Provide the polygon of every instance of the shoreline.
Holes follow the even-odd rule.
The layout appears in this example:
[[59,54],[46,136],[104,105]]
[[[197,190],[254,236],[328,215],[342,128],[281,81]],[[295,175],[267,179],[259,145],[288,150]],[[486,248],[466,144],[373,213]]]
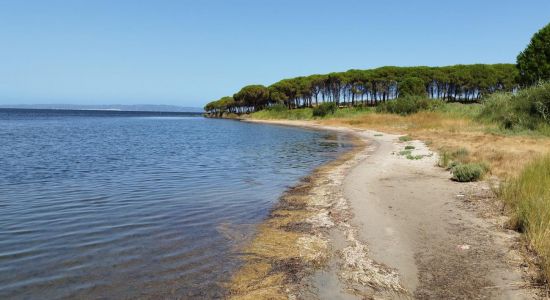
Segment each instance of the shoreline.
[[[229,296],[233,299],[273,299],[316,298],[311,281],[315,271],[325,267],[331,258],[330,230],[350,220],[349,208],[342,194],[341,185],[346,174],[354,165],[358,156],[365,148],[365,141],[347,129],[325,128],[303,123],[299,126],[310,129],[338,131],[350,135],[353,147],[335,159],[320,166],[283,194],[265,221],[258,226],[257,232],[248,246],[243,248],[243,266],[233,276],[228,284]],[[295,126],[298,124],[287,124],[281,122],[276,125],[286,125]]]
[[[483,194],[491,194],[485,182],[467,184],[452,182],[448,173],[434,166],[438,156],[419,141],[404,143],[396,141],[399,136],[369,130],[321,125],[306,121],[268,120],[245,120],[241,121],[248,122],[338,131],[352,134],[356,142],[355,147],[337,159],[322,166],[282,196],[280,202],[260,228],[252,243],[245,251],[251,254],[229,284],[230,295],[237,299],[249,299],[257,297],[281,299],[295,298],[346,299],[358,299],[362,297],[405,298],[445,297],[463,295],[475,298],[531,298],[536,294],[522,267],[524,259],[518,250],[519,234],[501,228],[502,219],[493,212],[490,219],[480,218],[478,209],[491,210],[496,201],[488,196],[472,205],[467,205]],[[425,158],[417,160],[408,160],[397,153],[406,144],[415,146],[415,153]],[[273,251],[279,242],[283,251],[271,256],[262,247],[269,245]]]

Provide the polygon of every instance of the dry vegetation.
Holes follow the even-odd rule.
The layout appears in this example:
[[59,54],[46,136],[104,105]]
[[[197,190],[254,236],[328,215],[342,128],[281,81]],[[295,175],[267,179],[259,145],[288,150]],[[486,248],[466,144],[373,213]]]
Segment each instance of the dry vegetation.
[[422,112],[406,116],[390,114],[368,114],[351,118],[346,118],[319,120],[322,124],[342,126],[350,126],[355,128],[374,129],[385,132],[407,134],[413,138],[424,141],[434,150],[438,151],[442,157],[454,152],[464,152],[456,158],[459,163],[477,163],[488,166],[488,174],[492,179],[502,183],[497,191],[498,196],[506,203],[511,220],[510,227],[525,232],[527,246],[538,255],[547,282],[550,276],[550,138],[538,135],[520,134],[508,134],[500,132],[497,125],[480,122],[468,117],[454,116],[440,112]]
[[[513,128],[504,128],[499,118],[503,116],[518,116],[519,120],[534,120],[513,107],[525,99],[530,99],[541,91],[547,93],[550,83],[541,87],[537,87],[527,90],[518,96],[498,95],[491,99],[494,103],[476,105],[446,104],[433,110],[427,110],[405,115],[385,113],[368,108],[348,108],[340,109],[334,114],[319,118],[313,118],[308,110],[294,110],[286,113],[290,119],[308,119],[323,125],[342,126],[360,129],[370,129],[388,133],[403,134],[411,138],[424,141],[433,150],[439,153],[442,158],[449,159],[440,166],[451,169],[454,164],[483,167],[484,178],[499,184],[500,188],[496,190],[500,197],[507,205],[507,210],[512,220],[510,226],[524,232],[528,246],[538,254],[547,279],[550,279],[550,161],[550,138],[548,134],[548,126],[540,123],[531,129],[520,124]],[[279,113],[263,112],[251,117],[265,119],[279,119]],[[494,114],[497,118],[482,118],[488,111]],[[496,104],[500,111],[490,108]]]
[[527,245],[538,254],[547,279],[550,279],[550,125],[550,83],[543,83],[512,94],[508,93],[494,94],[485,99],[482,104],[469,104],[445,103],[435,99],[422,109],[410,111],[411,107],[424,103],[426,99],[414,98],[397,99],[391,105],[393,113],[382,105],[375,108],[365,107],[353,107],[341,108],[332,113],[316,116],[310,108],[289,110],[265,110],[252,114],[251,118],[264,119],[293,119],[310,120],[318,124],[375,130],[383,132],[406,135],[402,139],[415,139],[423,141],[433,150],[439,153],[442,159],[440,166],[450,170],[457,181],[473,181],[485,178],[495,183],[497,196],[506,203],[506,207],[511,219],[510,226],[525,233]]
[[532,248],[539,256],[543,267],[545,271],[545,277],[550,279],[550,180],[550,153],[536,159],[529,163],[522,171],[520,175],[514,178],[504,185],[501,191],[501,197],[512,209],[512,217],[510,225],[521,231],[525,232]]
[[434,150],[441,152],[446,151],[453,151],[463,148],[468,149],[469,155],[463,158],[464,162],[483,162],[489,165],[489,174],[504,179],[518,174],[529,161],[541,154],[550,151],[550,138],[522,135],[508,135],[494,132],[498,129],[495,125],[481,123],[466,117],[454,116],[441,112],[425,112],[404,116],[392,114],[369,113],[349,118],[338,118],[318,120],[317,122],[327,125],[348,126],[364,129],[373,129],[389,133],[408,134],[413,138],[424,141]]

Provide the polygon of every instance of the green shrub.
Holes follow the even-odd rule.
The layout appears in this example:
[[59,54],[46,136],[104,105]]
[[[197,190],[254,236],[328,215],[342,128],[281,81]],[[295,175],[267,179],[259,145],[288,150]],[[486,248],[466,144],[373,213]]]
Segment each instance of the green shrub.
[[410,145],[406,145],[408,146],[405,146],[405,150],[411,150],[415,149],[415,146]]
[[550,81],[545,83],[540,83],[533,87],[524,90],[518,94],[518,98],[521,99],[519,108],[527,112],[533,118],[537,120],[545,123],[550,125]]
[[482,178],[487,171],[486,167],[482,164],[476,163],[466,163],[464,164],[460,163],[452,167],[451,171],[453,175],[452,179],[456,181],[463,182],[467,182],[476,181]]
[[380,104],[376,107],[377,112],[390,113],[403,115],[407,115],[419,112],[420,111],[427,110],[432,111],[437,110],[444,105],[444,102],[440,100],[436,100],[428,99],[424,97],[416,96],[406,96],[394,100],[390,100]]
[[401,136],[400,138],[399,136],[399,141],[404,142],[410,141],[413,139],[409,136]]
[[251,118],[256,119],[279,119],[300,120],[307,120],[312,119],[312,108],[294,109],[289,109],[278,106],[277,107],[273,107],[255,112],[251,114]]
[[282,103],[278,103],[276,104],[271,106],[267,108],[266,109],[270,111],[281,113],[282,112],[287,112],[289,110],[287,106],[286,106]]
[[404,156],[412,154],[411,153],[411,151],[409,150],[402,150],[404,151],[400,151],[399,154],[400,155]]
[[314,108],[313,109],[313,116],[316,117],[323,117],[329,114],[333,114],[335,113],[337,109],[337,105],[333,102],[326,102],[321,104]]
[[497,93],[490,96],[483,102],[483,107],[478,118],[498,123],[503,129],[512,130],[538,130],[550,124],[550,83],[546,82],[521,90],[517,94],[505,93]]
[[416,155],[408,154],[406,157],[407,159],[412,160],[418,160],[423,158],[425,156],[423,155]]

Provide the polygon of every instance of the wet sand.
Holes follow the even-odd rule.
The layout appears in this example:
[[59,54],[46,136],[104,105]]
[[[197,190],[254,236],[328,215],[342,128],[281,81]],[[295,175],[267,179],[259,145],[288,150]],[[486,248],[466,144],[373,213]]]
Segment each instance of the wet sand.
[[[437,156],[421,141],[399,142],[398,136],[371,131],[339,127],[328,127],[305,121],[257,121],[266,123],[336,130],[353,133],[364,142],[350,155],[326,169],[321,180],[310,187],[307,206],[313,207],[322,202],[326,207],[316,211],[317,221],[326,224],[308,232],[324,242],[319,250],[323,259],[306,271],[295,273],[301,280],[280,281],[287,286],[280,298],[331,299],[360,299],[364,298],[397,299],[415,298],[422,299],[532,299],[538,297],[527,276],[524,258],[520,252],[519,233],[503,229],[504,217],[497,213],[498,202],[493,199],[487,183],[459,183],[451,181],[449,172],[437,167]],[[422,159],[412,160],[398,153],[407,145],[414,146],[413,155],[421,155]]]

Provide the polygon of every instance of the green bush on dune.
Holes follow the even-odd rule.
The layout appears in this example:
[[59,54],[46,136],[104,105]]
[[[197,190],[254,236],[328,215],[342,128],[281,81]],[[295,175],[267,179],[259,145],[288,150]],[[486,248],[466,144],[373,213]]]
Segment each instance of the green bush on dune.
[[279,113],[287,112],[289,110],[284,104],[280,103],[273,105],[265,109],[272,112]]
[[476,181],[480,180],[487,171],[487,167],[485,165],[477,163],[460,163],[452,167],[451,171],[453,175],[452,179],[456,181],[463,182],[467,182]]
[[381,104],[377,106],[377,112],[398,114],[403,115],[407,115],[419,112],[420,111],[428,110],[432,111],[437,109],[444,105],[444,101],[433,99],[429,99],[425,97],[419,96],[406,96],[397,99],[388,101]]
[[499,93],[489,96],[483,103],[483,108],[480,113],[479,118],[492,122],[497,122],[502,128],[510,130],[543,130],[550,126],[550,82],[546,82],[521,90],[517,94],[507,93]]
[[313,108],[313,116],[316,117],[323,117],[329,114],[334,114],[336,111],[338,107],[337,106],[334,102],[325,102]]

